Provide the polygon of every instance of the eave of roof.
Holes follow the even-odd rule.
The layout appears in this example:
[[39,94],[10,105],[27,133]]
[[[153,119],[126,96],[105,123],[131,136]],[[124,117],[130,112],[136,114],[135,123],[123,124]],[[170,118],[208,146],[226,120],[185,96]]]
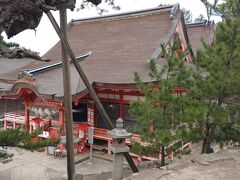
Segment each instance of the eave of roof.
[[189,23],[185,25],[187,27],[185,28],[198,27],[205,26],[214,27],[215,26],[215,22],[213,21],[204,21],[206,22],[193,23]]
[[72,19],[71,21],[73,25],[78,23],[87,22],[99,22],[103,21],[114,20],[128,18],[132,17],[148,15],[152,13],[154,14],[155,13],[164,12],[170,10],[175,6],[173,5],[166,5],[164,6],[163,6],[147,9],[133,11],[122,13],[118,13],[110,15],[106,15],[93,17],[87,18],[76,19]]
[[203,47],[201,39],[202,41],[203,39],[206,43],[210,43],[209,44],[213,42],[214,38],[213,30],[215,26],[214,22],[213,21],[211,22],[206,22],[196,23],[188,24],[186,25],[186,29],[189,39],[189,40],[191,44],[191,48],[193,51],[196,56],[197,51]]
[[[179,6],[174,6],[172,5],[155,8],[148,10],[143,10],[108,16],[78,20],[74,20],[70,29],[69,42],[73,44],[73,49],[77,55],[81,52],[78,51],[93,51],[93,55],[85,62],[81,62],[88,77],[89,77],[90,83],[99,82],[108,84],[123,85],[124,83],[125,86],[134,84],[134,78],[133,73],[137,71],[143,76],[143,82],[151,81],[148,75],[148,70],[147,66],[148,58],[152,57],[152,53],[159,48],[160,43],[168,42],[172,35],[176,30],[177,23],[183,20],[179,10]],[[36,74],[36,83],[40,85],[37,89],[38,93],[42,95],[49,95],[56,93],[56,98],[61,98],[63,95],[62,85],[61,68],[57,68],[50,71]],[[114,32],[113,35],[105,33],[104,30],[100,31],[103,35],[109,38],[110,42],[102,44],[93,39],[92,43],[86,36],[90,36],[87,26],[94,26],[90,30],[95,33],[99,33],[99,24],[104,27],[113,28]],[[74,84],[72,87],[72,94],[75,95],[85,90],[85,87],[79,77],[74,67],[71,66],[72,81]],[[47,53],[54,61],[60,58],[60,42]],[[127,33],[118,29],[119,27],[128,30],[131,28],[130,35]],[[82,32],[83,36],[78,40],[73,34],[77,35]],[[111,51],[103,52],[105,48],[111,48]],[[119,37],[115,38],[116,33],[123,33]],[[128,62],[131,64],[128,67],[122,66]],[[123,23],[123,27],[118,25],[118,22]],[[99,73],[100,63],[103,68]],[[124,37],[128,41],[121,41]],[[120,40],[121,46],[118,45],[118,40]],[[99,49],[99,45],[103,46],[103,48]],[[100,54],[103,58],[98,58]],[[108,76],[113,76],[109,80]],[[115,60],[114,56],[119,58]],[[134,18],[134,22],[130,20]],[[100,24],[104,22],[104,26]],[[140,32],[138,28],[142,28]],[[100,39],[96,36],[97,40]],[[52,51],[56,52],[51,54]],[[136,28],[135,25],[139,25]],[[109,56],[111,52],[111,58]],[[96,69],[92,67],[94,65]],[[128,48],[124,46],[129,46]]]

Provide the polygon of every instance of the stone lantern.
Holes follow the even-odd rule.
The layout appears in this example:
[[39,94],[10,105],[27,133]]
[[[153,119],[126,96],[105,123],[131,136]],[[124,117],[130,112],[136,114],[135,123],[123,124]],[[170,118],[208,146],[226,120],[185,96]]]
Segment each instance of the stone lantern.
[[116,128],[115,128],[110,131],[108,131],[108,135],[111,137],[112,137],[112,143],[111,148],[114,155],[113,160],[113,172],[112,179],[115,180],[119,180],[123,178],[123,165],[124,153],[129,152],[129,148],[125,143],[125,139],[130,137],[133,134],[128,132],[124,129],[123,128],[123,119],[119,118],[116,122]]

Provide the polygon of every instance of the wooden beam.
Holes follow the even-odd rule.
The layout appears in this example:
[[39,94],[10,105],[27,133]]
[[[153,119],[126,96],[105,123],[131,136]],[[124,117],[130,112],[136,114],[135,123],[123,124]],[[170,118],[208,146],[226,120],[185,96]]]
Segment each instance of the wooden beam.
[[[67,51],[65,47],[63,42],[61,42],[62,55],[63,67],[63,75],[64,95],[64,104],[65,114],[64,112],[66,123],[66,138],[67,142],[66,146],[67,152],[67,169],[68,179],[70,180],[74,180],[75,178],[75,169],[74,154],[73,133],[73,125],[72,104],[71,87],[70,68],[69,70],[70,63],[68,58]],[[67,15],[66,8],[62,7],[60,10],[60,23],[61,31],[62,35],[67,42]]]
[[[82,79],[91,96],[95,103],[97,108],[106,124],[106,125],[110,130],[114,128],[114,127],[109,117],[103,107],[97,95],[86,76],[82,68],[79,63],[78,63],[73,51],[68,42],[62,34],[61,30],[60,30],[58,25],[55,19],[51,13],[50,11],[47,11],[45,12],[52,24],[60,39],[62,43],[66,49],[78,73]],[[137,167],[129,154],[130,153],[124,153],[125,157],[131,168],[134,173],[139,172],[138,168]]]

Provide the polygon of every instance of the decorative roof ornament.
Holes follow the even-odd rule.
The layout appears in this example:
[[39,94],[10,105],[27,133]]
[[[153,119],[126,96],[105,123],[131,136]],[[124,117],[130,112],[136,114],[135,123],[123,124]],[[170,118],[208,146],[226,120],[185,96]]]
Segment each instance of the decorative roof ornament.
[[34,81],[35,79],[32,74],[27,71],[20,71],[18,74],[18,79],[25,80],[23,79],[30,81]]
[[15,58],[18,59],[26,58],[30,58],[38,60],[41,60],[41,56],[40,58],[39,53],[29,50],[31,49],[22,48],[24,47],[19,48],[19,47],[10,48],[4,45],[0,45],[0,58],[1,56],[3,57],[11,59]]
[[170,16],[171,19],[175,19],[174,18],[180,9],[180,5],[181,4],[177,3],[172,7],[171,11]]

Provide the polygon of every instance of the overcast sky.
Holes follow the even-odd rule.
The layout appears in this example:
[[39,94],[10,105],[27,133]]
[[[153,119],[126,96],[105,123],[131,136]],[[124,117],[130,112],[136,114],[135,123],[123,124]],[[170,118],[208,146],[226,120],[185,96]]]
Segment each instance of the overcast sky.
[[[22,46],[38,52],[42,55],[50,49],[58,40],[58,38],[49,21],[45,15],[42,19],[40,24],[36,30],[36,32],[33,30],[27,30],[10,39],[10,40],[18,43]],[[186,9],[191,10],[192,14],[193,14],[193,18],[198,16],[200,14],[206,15],[206,11],[204,6],[200,0],[115,0],[116,4],[121,6],[121,11],[117,11],[110,9],[112,8],[107,7],[109,12],[103,15],[110,14],[124,12],[141,9],[144,9],[156,7],[160,4],[174,4],[178,2],[180,3],[180,7]],[[78,12],[76,10],[72,12],[68,10],[68,22],[72,19],[77,19],[95,16],[98,16],[96,8],[87,8]],[[54,12],[54,15],[57,20],[59,19],[57,12]],[[78,3],[82,0],[77,0]]]

